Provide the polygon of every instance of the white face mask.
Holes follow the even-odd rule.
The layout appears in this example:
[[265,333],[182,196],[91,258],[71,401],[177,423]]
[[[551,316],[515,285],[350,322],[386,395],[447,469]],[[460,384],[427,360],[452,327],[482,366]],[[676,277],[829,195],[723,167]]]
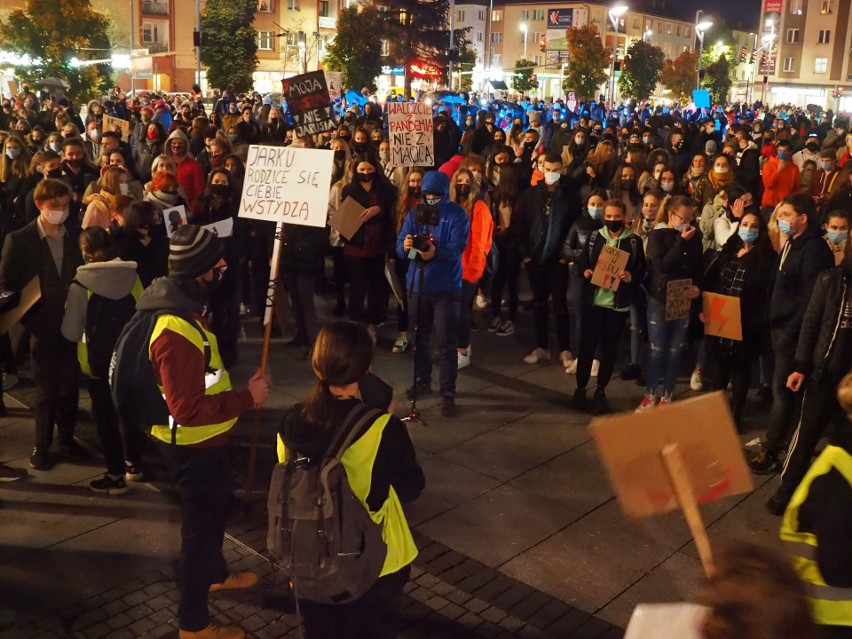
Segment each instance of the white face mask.
[[544,172],[544,181],[548,186],[556,184],[560,180],[561,174],[557,172]]
[[48,209],[43,211],[43,214],[46,220],[51,224],[58,226],[64,223],[68,217],[69,213],[69,209],[56,210],[52,210]]
[[715,172],[720,174],[724,174],[729,172],[729,168],[725,166],[720,166],[722,167],[716,167],[714,168]]
[[125,183],[121,183],[119,186],[121,195],[129,195],[130,193],[130,189],[129,184]]

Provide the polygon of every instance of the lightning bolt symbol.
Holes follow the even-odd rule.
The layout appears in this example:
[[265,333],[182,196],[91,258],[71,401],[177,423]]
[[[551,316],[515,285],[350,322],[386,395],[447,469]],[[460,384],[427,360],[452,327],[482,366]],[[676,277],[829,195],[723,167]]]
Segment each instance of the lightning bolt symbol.
[[719,323],[719,332],[721,333],[728,322],[730,318],[723,316],[722,311],[726,301],[718,298],[712,301],[711,310],[711,321],[715,321]]

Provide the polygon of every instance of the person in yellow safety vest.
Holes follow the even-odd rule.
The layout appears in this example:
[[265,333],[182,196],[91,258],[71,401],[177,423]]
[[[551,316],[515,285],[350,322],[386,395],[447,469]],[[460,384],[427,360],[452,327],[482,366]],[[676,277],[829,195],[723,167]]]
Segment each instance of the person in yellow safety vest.
[[[155,279],[136,304],[139,311],[173,311],[193,317],[202,331],[178,315],[162,314],[157,318],[150,342],[149,354],[156,380],[162,392],[170,414],[170,424],[153,425],[151,435],[160,442],[163,455],[169,462],[180,495],[182,540],[180,566],[181,601],[179,611],[179,639],[243,639],[245,634],[240,628],[211,622],[207,603],[208,593],[221,590],[253,587],[259,578],[251,572],[229,574],[221,550],[232,497],[231,463],[228,445],[229,433],[240,415],[265,401],[269,393],[269,380],[257,373],[250,379],[246,390],[232,390],[228,373],[223,366],[215,336],[203,322],[202,314],[226,267],[221,240],[208,230],[194,225],[184,225],[177,229],[170,240],[168,277]],[[209,351],[209,363],[204,353]]]
[[[126,482],[141,480],[139,441],[131,432],[122,437],[119,418],[113,403],[107,375],[109,362],[116,340],[124,325],[134,315],[136,302],[142,293],[142,286],[137,274],[137,262],[119,260],[114,242],[105,229],[95,226],[83,230],[80,237],[80,247],[85,263],[79,267],[69,289],[61,330],[64,339],[78,343],[78,358],[81,370],[86,377],[99,439],[103,450],[106,464],[106,472],[103,477],[89,483],[93,491],[114,496],[126,493],[128,489]],[[90,302],[94,294],[95,302]]]
[[[848,422],[835,433],[832,445],[827,446],[814,462],[798,487],[784,515],[780,536],[793,558],[794,565],[807,590],[815,622],[821,626],[824,639],[846,639],[852,637],[852,426]],[[852,374],[847,374],[838,386],[838,402],[852,416]]]
[[[386,559],[379,579],[361,598],[349,604],[331,605],[300,600],[306,639],[393,639],[397,638],[402,589],[410,577],[410,566],[417,552],[401,503],[416,500],[426,483],[405,425],[396,416],[384,414],[358,436],[341,457],[353,493],[367,508],[373,520],[382,525],[383,538],[387,545]],[[366,328],[362,324],[346,321],[334,321],[321,330],[314,346],[313,367],[318,381],[305,400],[291,409],[282,420],[278,436],[278,458],[283,463],[285,447],[300,456],[319,457],[328,449],[338,427],[342,426],[347,415],[360,402],[377,405],[365,395],[365,386],[358,384],[368,377],[372,360],[373,342]],[[386,397],[381,402],[383,410],[388,405]]]

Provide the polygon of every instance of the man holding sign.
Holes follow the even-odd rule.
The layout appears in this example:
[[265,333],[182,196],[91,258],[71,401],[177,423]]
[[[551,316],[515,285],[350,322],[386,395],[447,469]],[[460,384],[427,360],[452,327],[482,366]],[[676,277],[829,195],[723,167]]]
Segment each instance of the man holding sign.
[[608,412],[605,390],[614,369],[620,336],[633,299],[634,290],[642,280],[645,268],[645,259],[642,240],[625,227],[626,207],[621,200],[609,200],[604,205],[603,228],[592,233],[587,244],[578,261],[578,267],[586,281],[583,293],[580,345],[577,372],[577,388],[574,394],[574,407],[581,409],[586,407],[586,386],[590,378],[593,359],[599,346],[601,350],[600,365],[594,397],[595,412]]

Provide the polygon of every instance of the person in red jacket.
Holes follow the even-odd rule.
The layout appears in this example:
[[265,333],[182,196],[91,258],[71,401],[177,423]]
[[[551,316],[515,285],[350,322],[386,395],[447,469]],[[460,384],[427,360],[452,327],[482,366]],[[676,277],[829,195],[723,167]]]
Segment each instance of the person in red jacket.
[[462,284],[460,306],[458,342],[458,369],[464,368],[470,364],[471,351],[470,342],[472,309],[478,283],[485,271],[487,257],[491,249],[492,241],[493,221],[488,207],[480,197],[475,186],[476,182],[473,173],[468,169],[459,169],[453,177],[451,184],[451,200],[463,208],[467,214],[470,221],[470,229],[465,250],[462,255]]
[[202,193],[205,187],[205,177],[200,164],[189,154],[187,137],[181,130],[177,129],[168,137],[164,154],[171,157],[175,163],[178,182],[183,189],[190,206],[190,210],[193,214],[196,210],[198,196]]
[[768,159],[763,168],[762,178],[765,189],[763,195],[761,206],[771,210],[789,195],[793,194],[799,190],[800,171],[792,161],[790,140],[782,139],[777,142],[777,155]]

